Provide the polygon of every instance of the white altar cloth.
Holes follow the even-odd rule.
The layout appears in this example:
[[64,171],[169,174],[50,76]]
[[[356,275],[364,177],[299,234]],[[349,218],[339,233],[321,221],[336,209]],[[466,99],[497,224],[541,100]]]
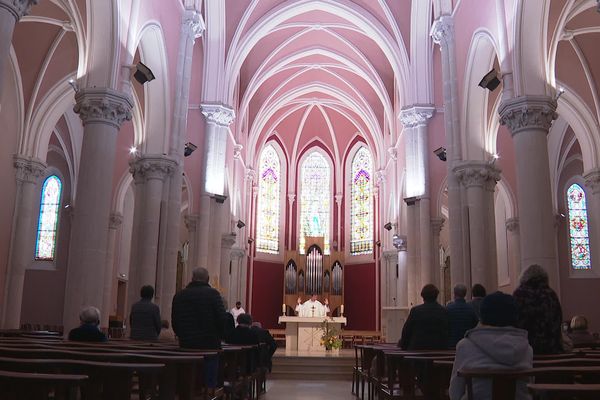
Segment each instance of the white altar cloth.
[[330,325],[340,332],[342,324],[345,325],[347,321],[346,317],[308,317],[286,316],[279,316],[279,323],[285,323],[286,345],[286,350],[296,350],[312,352],[324,352],[325,348],[320,343],[320,339],[322,335],[321,325],[326,318],[328,319]]

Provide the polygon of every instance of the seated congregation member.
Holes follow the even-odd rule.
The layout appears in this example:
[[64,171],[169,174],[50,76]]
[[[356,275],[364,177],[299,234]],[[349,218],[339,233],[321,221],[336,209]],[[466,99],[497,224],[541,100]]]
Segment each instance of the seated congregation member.
[[592,335],[588,330],[588,323],[587,319],[583,316],[574,316],[570,322],[570,331],[568,334],[568,336],[571,341],[573,346],[575,347],[592,343],[596,343],[600,344],[597,338]]
[[472,299],[469,303],[473,308],[478,319],[480,318],[480,305],[486,295],[486,290],[484,286],[480,284],[475,284],[472,288]]
[[425,350],[429,349],[438,350],[447,348],[448,334],[448,313],[446,309],[437,302],[439,291],[433,284],[427,284],[422,289],[421,294],[424,304],[413,307],[410,311],[402,331],[402,335],[400,340],[398,346],[405,350]]
[[[192,271],[192,282],[188,284],[186,288],[178,292],[173,299],[172,306],[171,325],[179,340],[179,345],[183,348],[212,350],[220,349],[223,336],[224,321],[226,312],[219,292],[209,285],[209,274],[206,268],[197,268]],[[214,390],[217,384],[218,366],[218,357],[204,357],[204,381],[209,390]]]
[[99,330],[100,316],[100,311],[95,307],[85,307],[81,312],[79,316],[81,324],[80,326],[71,330],[68,338],[72,341],[95,342],[106,342],[107,338],[105,334]]
[[154,291],[153,287],[149,285],[146,285],[141,288],[140,293],[141,299],[132,305],[129,318],[130,326],[130,338],[134,340],[157,340],[161,330],[161,321],[159,307],[152,302]]
[[449,303],[446,307],[448,312],[449,324],[448,348],[455,348],[458,341],[462,339],[467,331],[475,327],[479,320],[471,305],[466,303],[465,299],[467,292],[467,287],[462,284],[458,284],[453,288],[454,296],[454,301]]
[[[512,296],[500,292],[496,292],[485,297],[481,304],[481,320],[477,328],[468,331],[463,339],[458,342],[450,383],[449,394],[451,400],[467,399],[465,379],[457,375],[458,371],[465,369],[512,369],[516,370],[532,368],[533,358],[533,352],[527,338],[527,331],[514,327],[517,321],[517,310],[515,302]],[[473,384],[473,395],[475,399],[490,399],[492,395],[491,381],[486,379],[474,379]],[[515,400],[531,399],[527,393],[526,380],[517,383]]]
[[255,345],[259,344],[259,339],[255,331],[251,329],[252,323],[252,318],[250,314],[243,313],[239,315],[237,319],[237,325],[231,333],[227,339],[227,343],[231,344],[244,345]]
[[529,341],[535,354],[554,354],[563,352],[561,323],[562,325],[562,309],[558,298],[553,289],[549,287],[549,280],[547,272],[540,265],[531,265],[522,272],[519,286],[513,293],[518,312],[517,327],[527,330]]
[[266,346],[266,353],[260,355],[263,357],[264,365],[266,365],[270,373],[272,369],[272,358],[277,348],[277,344],[273,337],[267,329],[263,329],[260,322],[254,321],[252,325],[251,329],[255,332],[258,338],[260,343],[264,343]]

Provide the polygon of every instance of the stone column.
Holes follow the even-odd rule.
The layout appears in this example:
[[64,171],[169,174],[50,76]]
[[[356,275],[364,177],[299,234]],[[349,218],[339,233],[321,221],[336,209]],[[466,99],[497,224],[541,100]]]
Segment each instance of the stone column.
[[106,272],[105,274],[103,300],[102,310],[106,310],[101,314],[101,327],[108,327],[109,317],[112,311],[112,302],[115,284],[116,284],[116,264],[114,258],[116,240],[117,232],[123,221],[123,215],[116,212],[110,213],[109,222],[108,244],[106,262]]
[[209,247],[211,233],[215,227],[210,225],[211,215],[211,195],[223,195],[225,176],[225,165],[228,134],[227,130],[229,125],[233,122],[235,115],[231,107],[220,104],[208,104],[201,104],[201,109],[206,121],[205,128],[204,157],[200,173],[201,177],[200,214],[199,233],[199,266],[208,267]]
[[3,310],[3,319],[2,328],[7,329],[16,329],[20,328],[21,309],[25,271],[34,258],[34,254],[36,234],[36,212],[39,208],[39,201],[40,197],[38,184],[47,166],[41,160],[20,156],[14,156],[14,163],[16,178],[16,189],[9,261],[4,293]]
[[440,253],[439,249],[440,245],[440,234],[445,220],[441,217],[435,217],[431,219],[432,242],[433,258],[433,269],[434,273],[433,278],[433,282],[439,289],[441,294],[443,292],[443,281],[441,273],[442,271],[442,260],[440,260]]
[[522,96],[501,102],[499,111],[501,124],[508,126],[512,134],[515,147],[517,180],[517,196],[520,219],[521,264],[522,268],[535,264],[543,266],[549,274],[551,285],[559,292],[559,282],[556,249],[556,240],[554,232],[554,219],[547,144],[547,135],[553,120],[557,117],[555,100],[547,96]]
[[495,223],[493,215],[490,219],[490,210],[493,210],[493,197],[488,196],[489,192],[493,193],[496,183],[500,178],[500,172],[493,164],[482,161],[465,161],[457,164],[454,171],[458,179],[466,188],[468,215],[468,226],[470,249],[470,276],[466,276],[463,283],[468,287],[478,282],[491,291],[496,290],[497,286],[497,264],[495,240]]
[[178,165],[175,161],[163,155],[145,155],[130,160],[130,171],[133,176],[136,188],[136,193],[134,205],[135,215],[134,221],[136,225],[133,229],[137,237],[131,251],[130,274],[128,296],[129,304],[133,304],[138,299],[140,288],[145,285],[150,285],[156,288],[155,293],[160,295],[158,274],[159,236],[161,221],[163,217],[161,206],[163,195],[163,183],[170,177]]
[[512,289],[515,289],[519,284],[518,280],[521,272],[520,257],[519,228],[519,218],[508,218],[505,223],[507,231],[508,252],[509,260],[509,276]]
[[381,300],[382,307],[393,307],[397,306],[399,294],[398,291],[398,278],[397,273],[398,272],[397,266],[399,261],[398,254],[398,250],[395,249],[391,250],[383,251],[383,258],[385,261],[385,273],[383,277],[382,293]]
[[232,251],[232,247],[236,242],[236,233],[226,233],[221,236],[220,257],[220,279],[222,291],[222,295],[227,299],[231,308],[232,302],[237,301],[232,299],[231,286],[231,276],[233,268],[233,263],[231,255]]
[[342,248],[342,244],[346,242],[345,241],[341,236],[342,216],[342,210],[341,205],[342,207],[343,194],[341,193],[336,193],[334,197],[336,203],[337,209],[337,245],[335,250],[340,252]]
[[295,193],[289,193],[288,196],[288,205],[289,203],[288,212],[288,238],[287,249],[291,250],[295,248],[294,243],[292,243],[292,239],[293,237],[292,233],[293,227],[293,215],[294,217],[293,208],[294,202],[296,197]]
[[586,196],[588,219],[588,232],[590,240],[590,250],[593,268],[597,274],[599,270],[594,267],[595,263],[595,259],[600,259],[600,168],[595,168],[585,173],[583,176],[587,190],[586,191]]
[[420,292],[419,283],[420,285],[419,278],[417,261],[417,254],[419,250],[419,238],[417,227],[418,207],[417,200],[413,198],[414,199],[405,199],[407,206],[407,253],[406,257],[407,301],[408,306],[412,306],[419,303],[418,298]]
[[[68,267],[65,292],[64,320],[65,333],[80,323],[78,317],[81,307],[90,305],[102,308],[108,234],[116,140],[121,124],[131,118],[132,100],[127,96],[110,88],[86,88],[77,92],[75,96],[76,103],[74,110],[82,120],[84,129],[73,221],[71,233]],[[101,310],[102,315],[106,310]]]
[[8,64],[10,49],[12,41],[14,29],[16,24],[21,18],[29,13],[32,6],[38,3],[38,0],[0,0],[0,98],[3,92],[4,72]]
[[188,264],[187,269],[184,273],[182,278],[185,285],[187,282],[191,281],[191,272],[194,268],[198,267],[198,242],[197,227],[200,217],[196,214],[192,214],[184,216],[184,222],[188,231],[189,237],[189,245]]
[[242,248],[232,248],[230,254],[232,264],[229,288],[230,300],[230,304],[239,301],[243,303],[245,302],[246,294],[246,260],[247,262],[246,251]]
[[451,256],[451,275],[452,285],[465,282],[465,235],[463,231],[463,209],[460,184],[452,171],[456,163],[462,159],[460,128],[458,92],[457,83],[455,39],[453,17],[449,15],[442,15],[433,24],[431,34],[433,41],[440,46],[442,65],[445,128],[446,134],[448,172],[447,176],[449,223],[449,237]]

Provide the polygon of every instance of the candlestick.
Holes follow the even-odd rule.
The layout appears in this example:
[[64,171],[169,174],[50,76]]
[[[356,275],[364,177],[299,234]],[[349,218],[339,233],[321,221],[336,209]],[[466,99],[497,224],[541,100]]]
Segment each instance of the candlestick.
[[340,315],[343,315],[344,313],[344,307],[343,303],[340,307]]
[[282,305],[282,314],[285,315],[286,313],[286,307],[285,303],[283,304]]

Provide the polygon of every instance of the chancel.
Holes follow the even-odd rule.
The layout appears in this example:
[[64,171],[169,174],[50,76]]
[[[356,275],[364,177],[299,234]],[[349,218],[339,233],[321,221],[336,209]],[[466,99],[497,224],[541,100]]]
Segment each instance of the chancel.
[[[199,397],[253,398],[278,394],[277,387],[293,380],[333,379],[348,389],[372,385],[366,397],[395,398],[394,384],[354,358],[375,350],[380,364],[404,371],[405,364],[393,354],[404,330],[427,340],[422,326],[457,327],[450,319],[472,306],[472,287],[515,295],[515,307],[545,329],[530,333],[522,320],[496,326],[497,318],[472,337],[477,341],[486,331],[518,336],[525,365],[535,368],[544,346],[524,340],[551,341],[550,352],[572,352],[571,346],[595,346],[594,333],[600,331],[600,137],[600,19],[596,0],[50,0],[0,0],[0,358],[19,356],[2,343],[15,340],[26,353],[81,326],[81,310],[98,309],[98,327],[109,339],[106,348],[128,349],[134,325],[160,330],[155,343],[170,350],[201,345],[186,340],[186,321],[222,320],[225,326],[204,326],[211,351],[218,351],[235,325],[236,303],[266,330],[258,332],[274,352],[271,376],[265,367],[241,377],[243,368],[232,367],[223,388],[217,387],[215,354],[200,354],[206,368]],[[154,364],[120,374],[108,369],[105,375],[141,382],[156,372],[163,387],[159,397],[170,400],[182,386],[170,387],[163,371],[202,369],[174,368],[163,352],[165,369]],[[193,300],[211,299],[209,318],[171,320],[174,297],[182,292]],[[586,343],[557,340],[573,318],[587,321]],[[18,373],[72,373],[57,363],[43,367],[30,363]],[[143,299],[143,308],[154,312],[130,315],[142,287],[152,286],[155,296]],[[69,377],[75,388],[100,378],[88,367],[83,377]],[[412,379],[415,396],[427,397],[421,376]],[[450,357],[472,357],[455,339]],[[0,388],[13,372],[8,362],[0,366]],[[461,383],[462,374],[450,367],[446,375]],[[106,390],[130,388],[129,381],[106,386]],[[467,287],[467,296],[453,296],[453,287]],[[422,289],[438,295],[423,301]],[[155,344],[141,344],[146,357]],[[439,391],[444,398],[450,383],[445,381]],[[527,279],[531,267],[541,279]],[[140,387],[139,398],[154,396]],[[192,272],[206,268],[199,281]]]

